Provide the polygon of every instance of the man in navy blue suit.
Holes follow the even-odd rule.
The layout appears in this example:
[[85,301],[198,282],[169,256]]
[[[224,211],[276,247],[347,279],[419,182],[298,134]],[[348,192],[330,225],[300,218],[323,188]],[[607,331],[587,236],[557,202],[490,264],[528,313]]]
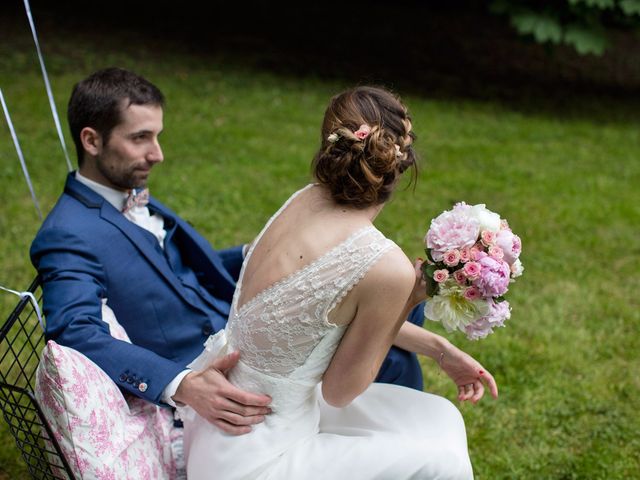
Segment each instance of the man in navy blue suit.
[[[79,169],[68,176],[63,193],[39,231],[31,247],[31,260],[43,279],[44,310],[47,320],[47,338],[82,352],[105,371],[121,389],[159,404],[189,404],[202,416],[230,434],[246,433],[269,413],[269,396],[240,390],[229,383],[224,374],[238,362],[239,353],[227,355],[202,372],[190,372],[185,366],[200,353],[205,339],[226,325],[235,284],[243,261],[243,246],[217,251],[186,222],[143,190],[153,167],[164,160],[158,138],[163,128],[163,95],[153,84],[131,72],[114,67],[96,72],[75,86],[68,105],[68,121],[77,152]],[[415,354],[408,349],[436,357],[444,369],[445,352],[451,365],[447,373],[457,382],[455,375],[480,365],[438,336],[421,329],[422,309],[416,310],[402,328],[395,344],[407,349],[392,347],[377,380],[422,389],[422,373]],[[133,344],[111,338],[108,325],[102,321],[101,309],[104,298],[128,334]]]

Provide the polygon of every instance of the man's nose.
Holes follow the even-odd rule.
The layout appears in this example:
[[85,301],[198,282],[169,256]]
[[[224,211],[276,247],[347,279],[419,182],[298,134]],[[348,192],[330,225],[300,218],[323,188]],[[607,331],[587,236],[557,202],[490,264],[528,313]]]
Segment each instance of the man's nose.
[[164,159],[162,149],[158,141],[156,140],[147,155],[147,161],[154,163],[161,163]]

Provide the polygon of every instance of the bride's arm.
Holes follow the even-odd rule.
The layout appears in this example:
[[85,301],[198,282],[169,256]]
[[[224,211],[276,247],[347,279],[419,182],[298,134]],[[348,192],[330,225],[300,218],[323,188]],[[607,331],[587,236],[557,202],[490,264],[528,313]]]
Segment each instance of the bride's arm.
[[325,400],[331,405],[338,407],[346,406],[372,383],[405,318],[420,299],[415,297],[418,289],[414,288],[417,283],[416,271],[401,252],[394,251],[387,254],[372,268],[352,292],[356,297],[356,313],[341,341],[332,360],[323,377],[322,392]]

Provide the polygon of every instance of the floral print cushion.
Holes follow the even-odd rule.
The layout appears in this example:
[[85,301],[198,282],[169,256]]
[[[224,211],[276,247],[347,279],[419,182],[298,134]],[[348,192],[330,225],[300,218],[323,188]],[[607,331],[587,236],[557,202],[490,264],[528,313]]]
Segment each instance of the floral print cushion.
[[[127,394],[126,398],[117,386],[99,367],[78,351],[49,341],[43,351],[36,375],[36,398],[51,426],[55,436],[76,477],[80,479],[174,479],[182,477],[183,466],[176,465],[174,450],[179,450],[182,430],[173,427],[173,416],[170,410],[161,408],[144,400]],[[103,319],[109,324],[113,336],[125,341],[129,341],[125,331],[117,322],[111,310],[104,304]]]

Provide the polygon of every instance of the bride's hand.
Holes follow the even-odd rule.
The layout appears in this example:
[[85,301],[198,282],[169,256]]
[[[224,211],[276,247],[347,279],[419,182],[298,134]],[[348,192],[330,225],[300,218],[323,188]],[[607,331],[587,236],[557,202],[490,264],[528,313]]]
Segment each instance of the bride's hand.
[[441,368],[454,382],[458,388],[458,401],[470,401],[474,404],[481,399],[484,394],[486,386],[494,399],[498,397],[498,388],[494,378],[484,367],[471,356],[451,344],[449,349],[442,353],[438,362]]
[[414,268],[416,277],[414,286],[412,291],[407,301],[407,305],[410,309],[414,307],[420,303],[426,300],[427,296],[426,291],[426,282],[423,276],[422,268],[422,264],[424,263],[422,259],[416,259],[414,262]]

